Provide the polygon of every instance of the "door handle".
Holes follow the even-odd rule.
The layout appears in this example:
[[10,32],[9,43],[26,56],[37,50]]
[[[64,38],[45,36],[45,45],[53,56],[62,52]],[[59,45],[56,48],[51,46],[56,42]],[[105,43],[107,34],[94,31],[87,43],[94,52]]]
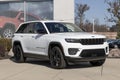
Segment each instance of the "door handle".
[[19,36],[22,37],[24,36]]
[[32,38],[35,38],[35,36],[32,36]]

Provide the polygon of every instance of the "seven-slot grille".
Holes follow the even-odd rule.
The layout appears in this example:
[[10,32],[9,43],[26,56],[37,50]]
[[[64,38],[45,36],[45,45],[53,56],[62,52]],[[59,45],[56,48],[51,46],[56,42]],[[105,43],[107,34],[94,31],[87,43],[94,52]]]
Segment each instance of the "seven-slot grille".
[[80,55],[80,56],[85,58],[90,57],[104,57],[105,55],[105,50],[103,49],[93,49],[91,50],[87,49],[89,50],[83,50]]
[[103,44],[104,43],[104,39],[102,38],[98,38],[100,39],[81,39],[81,41],[80,41],[82,45],[92,45]]

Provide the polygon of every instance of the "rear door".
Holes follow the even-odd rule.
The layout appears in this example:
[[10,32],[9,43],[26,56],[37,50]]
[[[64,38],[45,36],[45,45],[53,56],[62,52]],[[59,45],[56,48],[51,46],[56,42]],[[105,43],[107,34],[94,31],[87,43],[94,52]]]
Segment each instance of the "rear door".
[[22,46],[24,52],[26,53],[30,53],[32,50],[31,45],[32,47],[31,40],[31,36],[33,35],[32,32],[32,25],[34,24],[29,23],[25,23],[24,25],[23,23],[14,35],[15,38],[13,39],[16,39],[21,42],[21,46]]
[[23,35],[21,35],[21,37],[23,42],[22,42],[24,46],[26,54],[27,53],[33,53],[34,48],[33,50],[34,47],[32,41],[33,40],[32,36],[34,36],[34,23],[27,23],[26,27],[23,31]]
[[27,23],[21,26],[20,29],[15,33],[19,33],[15,35],[18,35],[25,53],[34,54],[38,54],[47,55],[47,47],[48,43],[47,38],[47,32],[45,28],[41,22],[30,22],[32,23]]

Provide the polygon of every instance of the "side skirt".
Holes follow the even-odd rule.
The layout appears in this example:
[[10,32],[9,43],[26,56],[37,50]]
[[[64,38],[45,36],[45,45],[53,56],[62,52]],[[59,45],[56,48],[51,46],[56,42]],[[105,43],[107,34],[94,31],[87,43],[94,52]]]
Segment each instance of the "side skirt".
[[24,57],[33,58],[42,59],[49,60],[48,56],[37,54],[28,53],[24,53]]

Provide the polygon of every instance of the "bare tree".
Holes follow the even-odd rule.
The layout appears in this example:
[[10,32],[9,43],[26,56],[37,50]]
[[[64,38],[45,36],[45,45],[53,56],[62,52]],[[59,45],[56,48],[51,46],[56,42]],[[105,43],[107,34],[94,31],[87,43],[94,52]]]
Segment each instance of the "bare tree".
[[107,1],[107,0],[106,1],[109,6],[110,7],[106,10],[110,13],[111,17],[111,18],[108,19],[108,21],[116,23],[116,26],[118,26],[118,31],[117,38],[120,38],[120,0]]
[[85,31],[88,32],[92,32],[92,28],[93,24],[88,20],[85,20],[84,27]]
[[83,24],[85,13],[86,11],[90,9],[90,7],[86,4],[76,4],[76,14],[77,12],[76,17],[76,21],[80,22],[79,23],[79,27],[83,28]]
[[[103,25],[99,24],[99,19],[95,19],[95,23],[94,28],[96,32],[108,32],[109,31],[108,26],[107,27],[104,23]],[[88,32],[92,32],[93,23],[92,23],[88,20],[86,20],[84,24],[84,29]]]

